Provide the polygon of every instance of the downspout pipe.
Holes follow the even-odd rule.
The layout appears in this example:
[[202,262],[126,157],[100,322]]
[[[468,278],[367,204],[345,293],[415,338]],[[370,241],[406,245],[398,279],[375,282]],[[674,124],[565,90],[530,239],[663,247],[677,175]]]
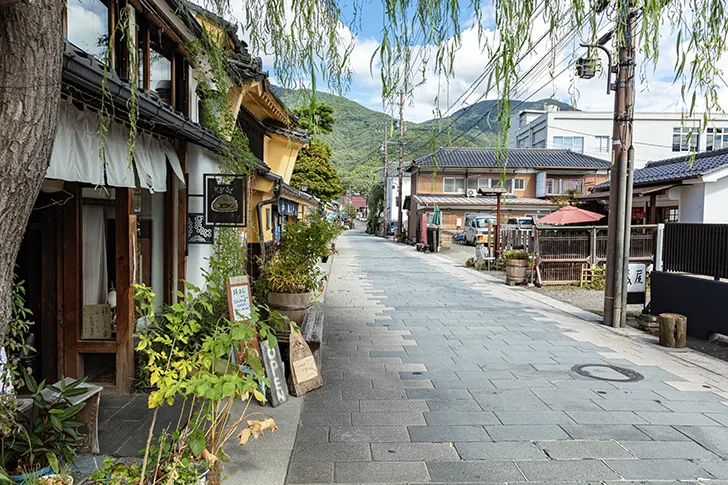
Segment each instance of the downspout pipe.
[[[282,178],[275,174],[269,172],[262,175],[263,177],[274,182],[274,189],[273,187],[274,197],[269,199],[260,201],[257,205],[257,212],[259,244],[263,246],[265,242],[264,239],[264,231],[262,221],[262,208],[266,205],[271,205],[278,200],[281,188]],[[264,258],[264,252],[262,252],[263,256]]]

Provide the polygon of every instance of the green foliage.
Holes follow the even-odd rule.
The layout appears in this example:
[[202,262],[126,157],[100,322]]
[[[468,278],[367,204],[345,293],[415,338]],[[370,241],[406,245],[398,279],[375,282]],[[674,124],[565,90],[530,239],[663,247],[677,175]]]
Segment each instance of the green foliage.
[[20,365],[20,357],[35,352],[34,348],[26,343],[26,340],[33,322],[29,318],[32,314],[31,310],[26,307],[24,281],[14,281],[11,302],[11,316],[5,341],[5,348],[8,358],[8,364],[4,370],[5,374],[0,376],[0,380],[5,383],[10,382],[14,387],[19,387],[23,385],[22,372]]
[[291,179],[291,184],[295,187],[301,189],[304,185],[308,187],[307,191],[323,201],[327,202],[339,197],[343,191],[339,176],[331,160],[331,147],[325,143],[318,140],[313,140],[308,148],[300,150]]
[[281,247],[273,256],[263,262],[262,268],[267,290],[278,293],[305,293],[320,290],[323,282],[324,275],[318,264],[319,259],[328,256],[332,250],[331,241],[340,234],[341,230],[334,222],[329,222],[321,213],[313,212],[303,221],[287,222],[283,228],[281,236]]
[[592,279],[584,283],[583,287],[590,290],[598,290],[603,291],[606,286],[606,265],[599,265],[592,268]]
[[314,106],[310,105],[303,105],[293,110],[293,114],[300,119],[298,121],[298,126],[308,130],[312,135],[329,134],[333,131],[333,126],[336,121],[333,115],[334,111],[333,107],[324,103],[318,103]]
[[373,186],[367,195],[368,218],[367,219],[367,232],[374,234],[378,228],[379,220],[384,209],[384,188],[383,184],[379,183]]
[[527,260],[530,258],[530,254],[526,251],[518,250],[511,250],[502,252],[502,259],[507,260]]
[[350,217],[351,219],[355,219],[358,215],[358,211],[356,207],[352,204],[348,203],[344,205],[342,209],[343,213]]
[[[19,412],[15,417],[17,424],[13,433],[0,437],[0,453],[3,468],[10,474],[20,474],[31,473],[50,465],[54,471],[59,472],[59,461],[72,462],[81,439],[77,429],[85,424],[76,417],[86,403],[71,404],[69,399],[85,393],[86,389],[82,388],[83,380],[78,380],[67,384],[63,381],[57,386],[48,386],[45,381],[37,382],[29,373],[24,373],[26,387],[32,393],[33,407],[29,417]],[[52,401],[46,402],[41,392],[46,389],[54,391],[57,395]]]

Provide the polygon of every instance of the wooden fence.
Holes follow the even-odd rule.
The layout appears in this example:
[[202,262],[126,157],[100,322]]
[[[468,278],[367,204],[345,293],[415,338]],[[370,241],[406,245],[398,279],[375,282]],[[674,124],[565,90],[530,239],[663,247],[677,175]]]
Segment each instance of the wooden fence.
[[719,278],[728,278],[728,224],[673,223],[665,225],[664,236],[662,270],[672,272],[682,272]]
[[[583,267],[592,267],[606,263],[608,239],[606,226],[571,227],[567,226],[551,226],[535,228],[535,251],[537,255],[542,284],[564,284],[580,282]],[[654,258],[655,238],[657,230],[657,225],[641,225],[632,227],[630,250],[630,260],[651,264]]]

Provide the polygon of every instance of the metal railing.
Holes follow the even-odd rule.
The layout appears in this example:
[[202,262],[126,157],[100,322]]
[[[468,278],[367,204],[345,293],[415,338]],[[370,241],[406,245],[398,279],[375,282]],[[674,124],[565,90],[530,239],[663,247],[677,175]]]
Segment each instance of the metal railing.
[[719,278],[728,278],[728,224],[675,223],[665,225],[664,236],[662,270],[672,272],[682,272]]

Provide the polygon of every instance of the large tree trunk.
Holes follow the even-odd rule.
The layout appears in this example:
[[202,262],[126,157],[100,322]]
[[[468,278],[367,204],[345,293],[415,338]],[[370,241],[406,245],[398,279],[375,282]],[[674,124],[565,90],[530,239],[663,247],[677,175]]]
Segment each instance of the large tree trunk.
[[10,301],[15,261],[27,223],[49,163],[57,122],[58,106],[61,88],[62,44],[63,40],[62,21],[62,2],[57,0],[0,0],[0,345],[4,340],[10,316]]

